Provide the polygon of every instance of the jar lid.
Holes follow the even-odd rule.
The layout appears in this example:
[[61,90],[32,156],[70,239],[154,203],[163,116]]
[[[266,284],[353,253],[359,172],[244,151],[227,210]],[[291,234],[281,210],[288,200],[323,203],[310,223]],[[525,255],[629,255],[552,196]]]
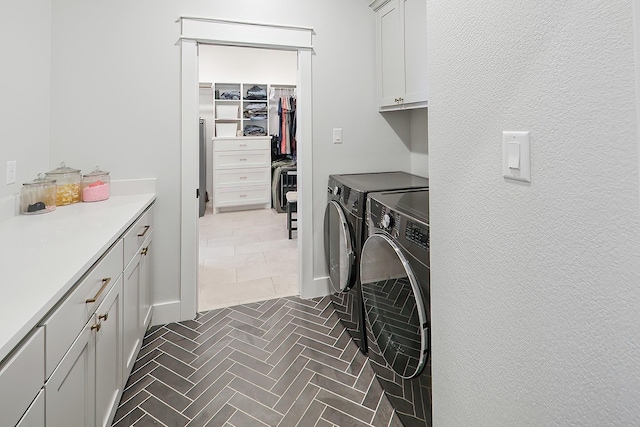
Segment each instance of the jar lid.
[[74,169],[66,166],[65,162],[62,162],[59,167],[53,170],[46,173],[47,175],[50,174],[79,174],[81,170],[77,169]]
[[25,186],[37,185],[48,184],[55,184],[57,180],[53,179],[46,178],[44,174],[40,173],[38,176],[38,178],[32,181],[26,182],[22,184]]
[[109,172],[103,171],[97,166],[96,166],[94,170],[91,172],[87,174],[84,174],[83,177],[89,177],[98,176],[109,175]]

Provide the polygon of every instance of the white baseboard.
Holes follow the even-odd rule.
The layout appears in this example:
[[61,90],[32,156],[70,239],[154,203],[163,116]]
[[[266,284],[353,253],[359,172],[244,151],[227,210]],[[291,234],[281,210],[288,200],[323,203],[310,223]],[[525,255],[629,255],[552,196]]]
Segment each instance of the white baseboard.
[[151,322],[153,326],[176,322],[181,321],[180,317],[181,313],[180,306],[180,301],[166,302],[168,303],[155,304],[153,310],[153,316]]
[[300,297],[304,299],[308,299],[330,295],[330,288],[329,279],[327,275],[326,277],[314,278],[312,282],[308,284],[303,283],[300,292]]

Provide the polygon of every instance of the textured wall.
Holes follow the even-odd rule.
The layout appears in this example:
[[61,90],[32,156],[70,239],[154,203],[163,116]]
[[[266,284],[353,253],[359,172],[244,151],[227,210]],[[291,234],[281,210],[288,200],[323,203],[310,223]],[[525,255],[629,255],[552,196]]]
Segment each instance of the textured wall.
[[[638,152],[634,84],[632,1],[449,1],[428,1],[431,104],[429,110],[429,168],[431,183],[431,206],[434,426],[497,426],[640,425],[640,235],[638,188]],[[524,185],[501,178],[501,132],[505,130],[530,130],[532,182]]]

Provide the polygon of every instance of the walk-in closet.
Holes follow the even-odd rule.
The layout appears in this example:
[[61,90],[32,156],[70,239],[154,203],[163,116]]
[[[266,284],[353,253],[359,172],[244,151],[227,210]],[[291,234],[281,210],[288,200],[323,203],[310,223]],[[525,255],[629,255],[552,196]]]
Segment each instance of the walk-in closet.
[[297,52],[212,45],[199,45],[200,111],[200,191],[198,301],[198,311],[202,311],[283,296],[298,295],[297,197],[301,190],[297,184],[297,140],[296,135],[297,113],[296,108]]

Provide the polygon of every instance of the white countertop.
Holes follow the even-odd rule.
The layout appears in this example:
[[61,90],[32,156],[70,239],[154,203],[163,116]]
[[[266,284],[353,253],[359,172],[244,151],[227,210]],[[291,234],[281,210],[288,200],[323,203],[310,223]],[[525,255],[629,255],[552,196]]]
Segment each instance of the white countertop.
[[41,320],[74,285],[77,281],[122,234],[133,222],[155,199],[157,195],[151,194],[112,196],[108,200],[94,203],[80,203],[56,208],[54,212],[37,215],[20,215],[0,222],[0,360],[4,359],[11,351]]

